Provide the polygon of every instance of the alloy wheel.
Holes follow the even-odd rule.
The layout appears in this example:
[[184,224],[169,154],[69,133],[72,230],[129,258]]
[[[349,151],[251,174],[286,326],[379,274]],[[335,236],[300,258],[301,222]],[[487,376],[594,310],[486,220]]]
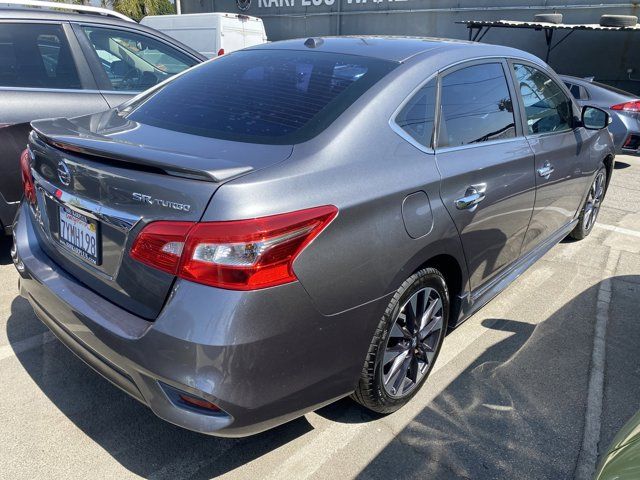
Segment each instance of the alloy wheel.
[[587,199],[583,219],[584,230],[588,232],[596,221],[604,194],[604,187],[605,175],[604,171],[600,171],[597,175],[591,187]]
[[418,385],[431,368],[434,361],[443,331],[443,303],[441,297],[435,289],[427,287],[414,293],[401,307],[389,334],[382,361],[383,386],[387,394],[393,397],[402,397],[407,395]]

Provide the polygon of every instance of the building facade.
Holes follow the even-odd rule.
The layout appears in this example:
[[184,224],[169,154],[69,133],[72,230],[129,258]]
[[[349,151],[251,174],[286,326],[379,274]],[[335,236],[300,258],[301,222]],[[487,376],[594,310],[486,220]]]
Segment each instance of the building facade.
[[[242,13],[262,18],[269,38],[273,41],[290,38],[314,36],[371,34],[425,36],[468,39],[466,26],[455,23],[462,20],[532,20],[536,13],[563,13],[563,23],[598,23],[602,14],[638,15],[640,5],[636,3],[611,0],[420,0],[181,0],[182,13],[215,12],[229,12]],[[640,32],[576,31],[565,41],[552,51],[549,63],[560,73],[581,76],[594,76],[599,80],[640,94]],[[508,45],[525,50],[544,58],[547,50],[543,31],[504,29],[494,28],[483,37],[482,42]]]

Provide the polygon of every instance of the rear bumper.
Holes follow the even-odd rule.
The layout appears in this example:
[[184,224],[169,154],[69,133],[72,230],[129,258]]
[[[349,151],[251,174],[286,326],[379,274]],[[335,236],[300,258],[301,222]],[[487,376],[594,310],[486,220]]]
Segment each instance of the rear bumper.
[[627,136],[623,140],[621,143],[620,152],[626,154],[640,154],[640,132],[629,132]]
[[[384,300],[374,302],[331,317],[321,315],[302,286],[297,282],[279,287],[251,292],[240,292],[217,289],[184,281],[177,281],[165,306],[155,322],[146,321],[118,307],[80,284],[57,265],[39,248],[28,208],[22,205],[14,226],[14,261],[20,274],[20,294],[30,302],[38,316],[64,344],[95,370],[130,395],[151,408],[160,418],[185,428],[203,433],[224,436],[241,436],[254,434],[290,420],[348,394],[354,389]],[[219,414],[204,413],[178,405],[167,392],[166,385],[214,403],[224,411]]]

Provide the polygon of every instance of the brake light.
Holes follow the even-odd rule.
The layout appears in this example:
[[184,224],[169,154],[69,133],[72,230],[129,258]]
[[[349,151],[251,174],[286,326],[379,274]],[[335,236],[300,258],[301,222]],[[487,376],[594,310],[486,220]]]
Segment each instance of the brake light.
[[620,111],[633,112],[640,112],[640,100],[632,100],[634,101],[625,102],[620,104],[614,105],[610,107],[612,110]]
[[178,274],[178,269],[187,234],[194,224],[193,222],[153,222],[146,226],[137,237],[133,245],[130,253],[131,257],[141,262],[150,266],[174,275]]
[[194,282],[227,289],[250,290],[269,287],[291,282],[297,279],[293,269],[293,262],[303,250],[338,214],[336,206],[322,206],[288,213],[246,220],[195,223],[163,221],[150,223],[140,232],[131,249],[131,257],[145,264]]
[[30,204],[34,204],[36,201],[36,193],[32,173],[31,174],[30,155],[28,149],[25,149],[20,156],[20,161],[21,175],[24,195],[27,200]]
[[218,56],[220,56],[224,55],[225,51],[224,48],[220,48],[217,53]]

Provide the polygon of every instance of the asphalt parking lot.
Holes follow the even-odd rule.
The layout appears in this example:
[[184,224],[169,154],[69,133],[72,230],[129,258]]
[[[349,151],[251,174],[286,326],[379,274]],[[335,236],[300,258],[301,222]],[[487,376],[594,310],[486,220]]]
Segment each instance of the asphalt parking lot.
[[9,241],[0,244],[0,432],[0,478],[215,478],[404,478],[589,478],[597,458],[626,420],[640,407],[640,308],[640,157],[620,156],[617,160],[614,177],[595,230],[584,242],[561,242],[492,302],[447,337],[435,371],[416,398],[404,409],[385,417],[371,415],[347,399],[266,433],[243,439],[223,439],[191,433],[161,421],[148,410],[90,370],[51,335],[33,313],[27,302],[17,296],[17,275],[9,257]]

